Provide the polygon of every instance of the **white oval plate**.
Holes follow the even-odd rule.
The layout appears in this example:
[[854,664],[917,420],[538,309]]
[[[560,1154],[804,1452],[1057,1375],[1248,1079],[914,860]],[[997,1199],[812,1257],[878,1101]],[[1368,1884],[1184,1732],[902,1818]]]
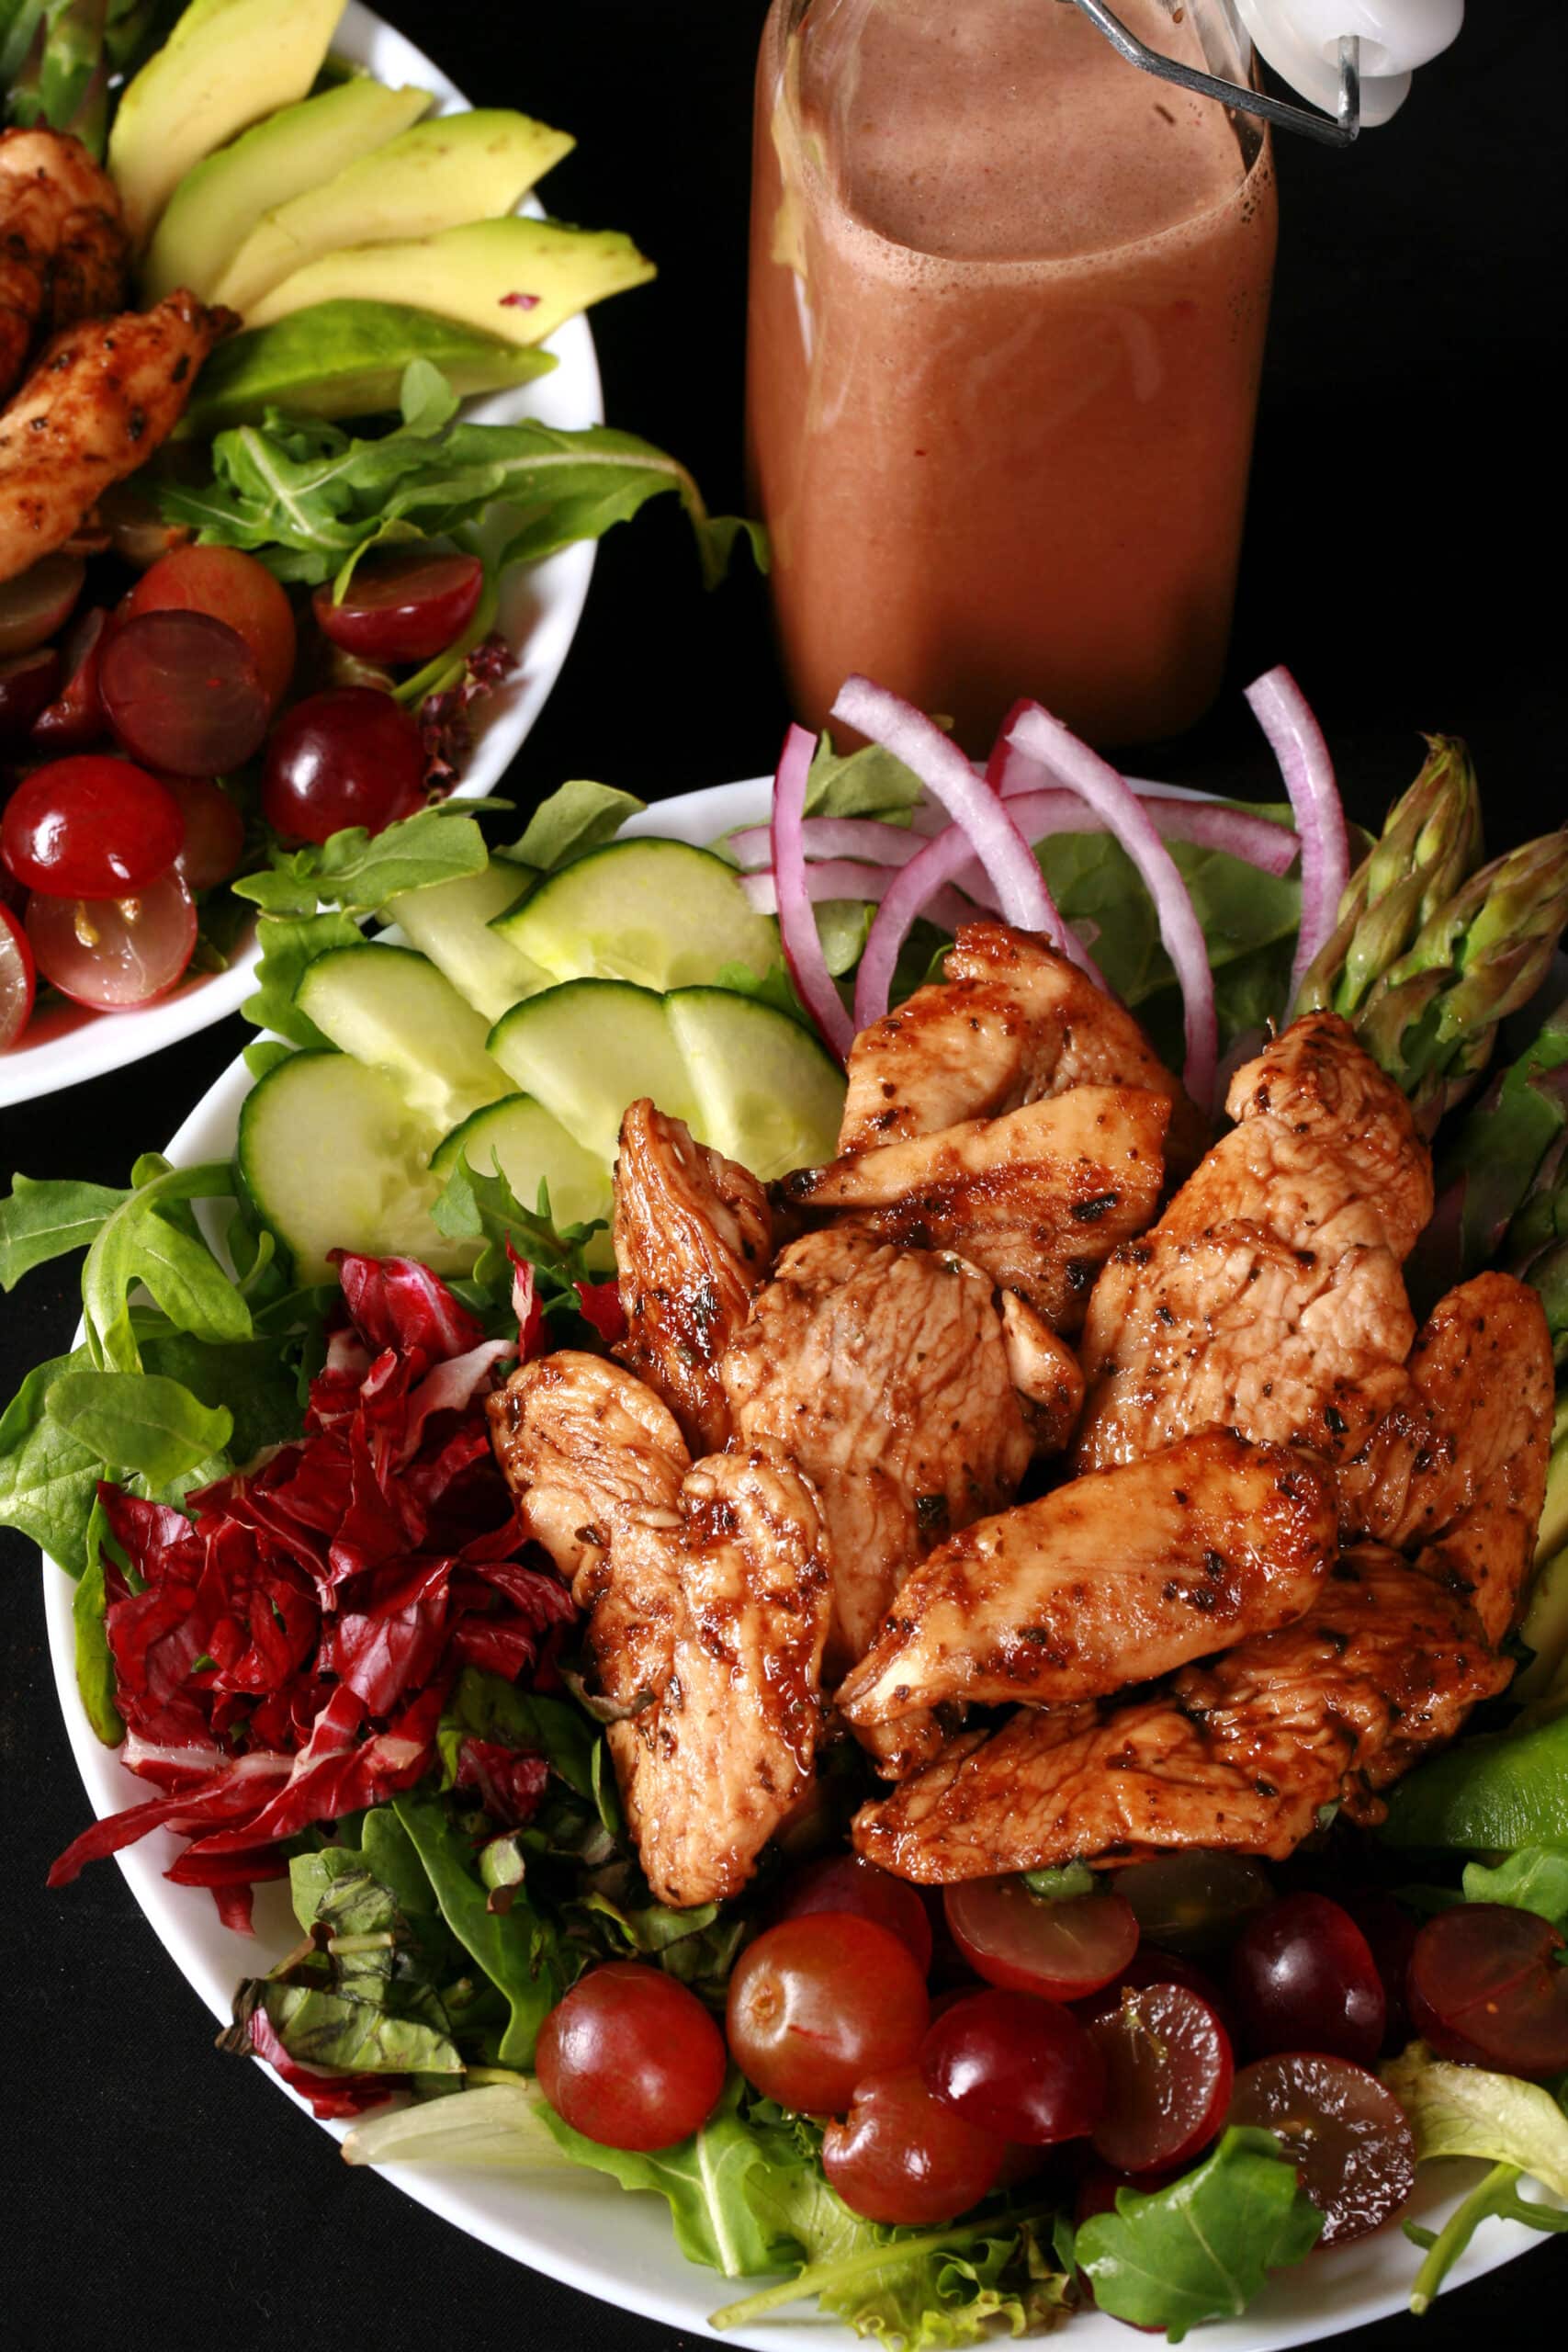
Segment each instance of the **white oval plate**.
[[[109,1015],[70,1004],[57,1004],[30,1023],[22,1044],[0,1056],[0,1109],[121,1069],[225,1018],[253,992],[257,951],[248,940],[222,973],[201,975],[145,1009]],[[592,572],[596,546],[591,541],[570,546],[539,565],[513,568],[502,585],[497,627],[520,657],[520,668],[479,707],[473,749],[452,797],[487,796],[499,784],[552,689],[575,634]],[[512,423],[531,415],[558,427],[577,428],[604,422],[602,392],[592,333],[584,316],[568,321],[543,346],[557,356],[558,367],[547,376],[469,404],[465,413],[482,422]],[[384,83],[424,85],[436,96],[438,114],[466,110],[471,103],[425,55],[359,0],[348,0],[333,46]],[[521,209],[538,215],[544,208],[531,198]]]
[[[811,2343],[825,2352],[856,2352],[857,2339],[801,2305],[781,2322],[715,2335],[706,2316],[739,2291],[678,2254],[661,2199],[627,2196],[604,2176],[583,2173],[545,2177],[405,2165],[385,2175],[419,2202],[495,2250],[583,2292],[680,2330],[769,2352],[799,2352],[801,2318],[812,2319]],[[1282,2352],[1404,2310],[1420,2257],[1395,2226],[1370,2238],[1278,2276],[1240,2322],[1205,2328],[1192,2341],[1205,2352]],[[254,1939],[223,1928],[205,1890],[172,1885],[162,1874],[180,1851],[180,1841],[160,1829],[117,1857],[140,1906],[185,1977],[218,2019],[227,2024],[235,1984],[271,1966],[299,1941],[284,1888],[276,1883],[257,1888]],[[45,1599],[51,1657],[71,1744],[95,1813],[101,1817],[145,1799],[147,1790],[92,1733],[74,1683],[71,1578],[45,1559]],[[623,829],[626,834],[667,834],[701,844],[768,814],[770,782],[763,778],[687,794],[652,808]],[[243,1060],[236,1060],[194,1110],[167,1149],[176,1164],[227,1158],[234,1146],[240,1105],[252,1082]],[[1540,2243],[1524,2225],[1490,2221],[1450,2277],[1447,2292]],[[1408,2215],[1436,2228],[1483,2173],[1480,2165],[1454,2163],[1425,2170]],[[1126,2352],[1130,2338],[1122,2324],[1092,2312],[1075,2318],[1065,2340],[1073,2352]],[[322,2125],[341,2140],[346,2126]]]

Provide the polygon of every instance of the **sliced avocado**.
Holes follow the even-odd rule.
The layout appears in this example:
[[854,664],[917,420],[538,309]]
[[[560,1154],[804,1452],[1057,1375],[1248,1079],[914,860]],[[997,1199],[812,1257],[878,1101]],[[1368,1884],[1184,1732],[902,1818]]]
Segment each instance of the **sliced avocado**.
[[323,256],[285,279],[253,306],[248,323],[258,327],[319,302],[343,298],[396,302],[456,319],[517,345],[541,342],[563,322],[598,300],[652,278],[655,269],[622,232],[592,232],[529,218],[513,217],[455,228],[429,237],[347,248]]
[[523,195],[575,144],[570,137],[516,112],[488,109],[454,114],[423,123],[350,164],[328,183],[271,205],[231,256],[217,282],[215,299],[247,317],[261,295],[308,264],[345,247],[417,237],[510,213]]
[[358,77],[280,110],[188,171],[175,189],[158,225],[141,275],[144,294],[154,302],[183,285],[206,301],[215,300],[218,282],[254,230],[258,216],[331,181],[358,160],[415,124],[433,102],[430,92],[416,87],[389,88],[367,77]]
[[189,169],[243,130],[308,95],[329,48],[343,0],[192,0],[167,40],[127,86],[119,100],[108,143],[107,161],[135,246],[144,244],[166,202]]
[[423,357],[440,368],[460,398],[497,390],[547,373],[557,365],[553,355],[501,342],[449,319],[386,302],[342,300],[321,303],[221,344],[206,363],[178,432],[178,438],[205,437],[231,426],[259,423],[268,407],[326,419],[366,416],[398,410],[403,371],[412,359]]

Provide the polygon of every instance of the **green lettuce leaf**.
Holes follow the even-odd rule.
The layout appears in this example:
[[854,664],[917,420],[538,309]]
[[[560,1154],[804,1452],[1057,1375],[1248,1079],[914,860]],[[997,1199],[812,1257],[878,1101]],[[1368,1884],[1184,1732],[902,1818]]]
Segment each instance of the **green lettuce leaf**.
[[1561,1928],[1568,1922],[1568,1841],[1523,1847],[1495,1868],[1472,1861],[1463,1869],[1463,1899],[1468,1902],[1503,1904],[1535,1913]]
[[1382,2068],[1382,2078],[1402,2106],[1414,2132],[1419,2161],[1448,2157],[1477,2157],[1515,2166],[1561,2196],[1568,2198],[1568,2117],[1552,2093],[1539,2084],[1438,2058],[1418,2041]]

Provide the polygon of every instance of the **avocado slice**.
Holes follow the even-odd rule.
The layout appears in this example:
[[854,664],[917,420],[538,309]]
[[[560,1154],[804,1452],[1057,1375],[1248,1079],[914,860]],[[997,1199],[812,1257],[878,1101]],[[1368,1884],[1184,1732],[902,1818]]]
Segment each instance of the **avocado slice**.
[[413,125],[433,103],[431,92],[416,87],[389,88],[367,77],[359,77],[281,109],[189,170],[175,189],[156,230],[141,276],[146,300],[158,301],[182,285],[208,302],[216,299],[217,285],[264,215],[321,187]]
[[107,159],[135,247],[141,247],[186,172],[243,130],[307,95],[326,55],[343,0],[192,0],[167,40],[127,86],[119,102],[108,141]]
[[510,345],[453,320],[405,307],[373,301],[336,300],[312,305],[265,327],[249,330],[219,347],[205,364],[178,433],[179,438],[205,437],[230,427],[260,422],[268,407],[320,418],[360,417],[398,411],[403,370],[413,358],[425,358],[441,369],[460,397],[497,390],[551,371],[554,355]]
[[351,163],[324,186],[316,186],[266,209],[219,275],[214,298],[247,317],[260,297],[306,265],[344,247],[429,235],[454,227],[510,213],[523,195],[575,144],[570,137],[516,112],[483,109],[445,116],[420,124]]
[[525,217],[513,217],[457,227],[425,238],[355,246],[326,254],[280,282],[252,306],[248,323],[258,328],[317,303],[343,298],[396,302],[457,320],[517,345],[542,342],[560,322],[599,300],[652,278],[655,269],[622,232],[593,232]]

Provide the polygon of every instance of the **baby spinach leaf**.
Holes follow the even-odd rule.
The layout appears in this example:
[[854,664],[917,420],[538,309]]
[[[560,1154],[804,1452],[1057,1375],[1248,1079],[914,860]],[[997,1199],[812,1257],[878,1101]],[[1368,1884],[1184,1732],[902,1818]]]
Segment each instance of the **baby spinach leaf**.
[[63,1374],[47,1393],[46,1408],[57,1424],[108,1467],[123,1474],[140,1474],[154,1490],[163,1488],[225,1450],[234,1425],[228,1407],[207,1408],[178,1381],[158,1374],[83,1369]]
[[642,812],[647,804],[627,791],[589,780],[578,779],[565,782],[536,808],[520,840],[504,854],[523,866],[548,874],[574,857],[612,839],[628,819]]
[[[1153,901],[1125,851],[1109,833],[1063,833],[1040,843],[1037,855],[1063,918],[1097,925],[1092,954],[1109,983],[1132,1006],[1174,984],[1174,972],[1162,947]],[[1296,933],[1300,918],[1300,884],[1296,878],[1269,876],[1235,856],[1186,842],[1168,843],[1201,923],[1216,978],[1226,967]]]
[[263,1448],[296,1438],[300,1427],[300,1402],[290,1344],[271,1336],[220,1343],[205,1342],[179,1331],[166,1330],[141,1340],[141,1351],[146,1372],[177,1383],[212,1411],[226,1408],[233,1424],[225,1446],[236,1466],[247,1465]]
[[907,813],[922,800],[925,789],[915,774],[891,752],[874,743],[842,756],[835,752],[828,733],[820,736],[807,777],[805,808],[807,815],[907,819]]
[[583,1799],[592,1800],[592,1755],[600,1736],[594,1725],[571,1703],[524,1690],[498,1675],[469,1666],[459,1674],[440,1720],[436,1740],[447,1786],[456,1779],[459,1749],[465,1738],[471,1737],[546,1757],[555,1772]]
[[49,1394],[62,1374],[92,1366],[85,1346],[67,1356],[48,1361],[29,1373],[0,1420],[0,1522],[17,1528],[72,1576],[79,1576],[86,1566],[88,1531],[103,1465],[98,1454],[53,1419],[48,1408]]
[[0,1288],[8,1291],[30,1269],[90,1244],[108,1216],[130,1198],[127,1190],[73,1181],[38,1181],[17,1173],[9,1197],[0,1203]]
[[1271,2132],[1232,2127],[1204,2163],[1166,2188],[1145,2194],[1124,2187],[1117,2191],[1115,2211],[1091,2216],[1077,2232],[1077,2260],[1093,2285],[1099,2307],[1140,2327],[1165,2327],[1172,2343],[1206,2320],[1239,2316],[1264,2284],[1269,2269],[1303,2260],[1321,2234],[1323,2216],[1300,2186],[1294,2166]]
[[470,1844],[438,1799],[409,1795],[396,1797],[393,1808],[417,1853],[448,1928],[510,2005],[510,2020],[501,2039],[499,2057],[502,2066],[530,2065],[539,2026],[565,1988],[566,1974],[558,1954],[554,1931],[520,1891],[505,1911],[491,1911]]
[[298,1046],[325,1048],[331,1042],[294,1003],[295,988],[309,963],[328,949],[359,944],[361,934],[357,925],[344,913],[335,911],[308,915],[264,915],[257,926],[257,941],[262,952],[257,969],[257,991],[241,1007],[246,1020]]
[[306,916],[323,905],[335,905],[347,914],[371,913],[400,892],[463,878],[485,868],[489,854],[469,804],[444,803],[396,821],[373,836],[362,828],[344,829],[322,843],[278,854],[271,867],[239,878],[232,888],[274,915]]
[[107,1588],[102,1545],[107,1529],[101,1503],[95,1498],[86,1544],[87,1560],[73,1596],[75,1679],[84,1707],[96,1736],[106,1747],[118,1747],[125,1736],[125,1726],[116,1703],[116,1669],[108,1645],[106,1624]]

